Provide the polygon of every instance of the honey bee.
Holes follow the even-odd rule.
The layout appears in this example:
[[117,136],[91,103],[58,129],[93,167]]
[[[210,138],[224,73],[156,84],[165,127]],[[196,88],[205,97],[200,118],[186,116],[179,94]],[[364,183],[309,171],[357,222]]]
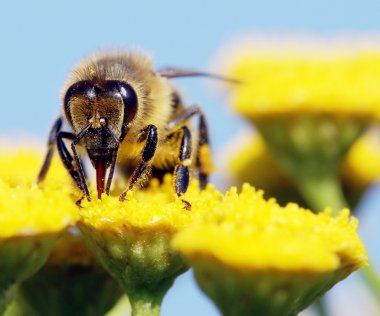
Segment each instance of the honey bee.
[[[91,199],[81,156],[79,155],[78,146],[84,148],[96,172],[96,186],[99,200],[103,193],[109,194],[116,165],[128,178],[127,189],[118,197],[121,201],[125,200],[127,191],[130,190],[148,174],[159,175],[171,171],[174,175],[174,190],[179,197],[187,190],[191,174],[196,173],[199,179],[201,187],[205,186],[212,171],[209,149],[209,138],[205,115],[199,106],[186,107],[178,91],[170,82],[169,78],[196,76],[206,76],[224,80],[230,80],[219,76],[206,73],[177,69],[169,69],[158,71],[152,70],[152,60],[144,54],[133,51],[120,52],[98,53],[87,58],[72,70],[62,92],[62,115],[54,122],[49,135],[47,153],[37,179],[38,184],[43,181],[48,171],[55,148],[57,149],[63,164],[78,187],[87,199]],[[198,116],[198,125],[194,133],[189,120]],[[72,131],[62,131],[64,121]],[[70,140],[70,148],[65,144]]]

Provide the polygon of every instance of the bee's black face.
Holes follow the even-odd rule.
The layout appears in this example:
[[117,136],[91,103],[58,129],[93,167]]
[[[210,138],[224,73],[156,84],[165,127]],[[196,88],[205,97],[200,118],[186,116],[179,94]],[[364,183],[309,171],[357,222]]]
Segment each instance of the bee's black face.
[[86,131],[81,143],[87,150],[92,164],[96,170],[98,195],[100,196],[104,189],[106,171],[116,157],[119,145],[128,131],[129,125],[136,115],[138,103],[137,96],[133,88],[126,82],[115,80],[99,80],[95,82],[91,80],[87,80],[77,82],[68,88],[64,98],[64,109],[66,116],[74,131],[77,135],[83,131]]
[[[107,126],[118,139],[122,140],[127,132],[129,123],[134,119],[137,111],[138,102],[136,93],[132,87],[126,82],[115,80],[101,80],[95,82],[91,80],[86,80],[77,82],[68,88],[64,98],[64,110],[69,123],[71,124],[75,132],[78,133],[86,127],[90,122],[92,128],[97,129]],[[100,146],[104,146],[98,141],[95,142]],[[96,146],[85,146],[88,147],[97,147]]]

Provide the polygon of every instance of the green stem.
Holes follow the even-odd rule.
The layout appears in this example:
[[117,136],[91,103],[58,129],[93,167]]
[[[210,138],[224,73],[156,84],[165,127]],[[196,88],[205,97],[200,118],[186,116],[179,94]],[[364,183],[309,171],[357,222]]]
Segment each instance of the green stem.
[[[297,178],[296,183],[301,194],[311,209],[317,212],[323,211],[326,206],[331,207],[335,215],[343,208],[349,206],[345,199],[339,179],[334,173],[330,172],[328,173],[323,173],[312,175],[309,174],[303,177],[301,172]],[[318,316],[329,316],[328,312],[326,308],[325,300],[321,298],[316,301],[315,305]]]
[[140,291],[137,293],[128,293],[129,298],[132,310],[132,316],[156,316],[160,315],[160,309],[162,301],[164,295],[159,295],[161,294],[156,295],[149,293],[143,293]]
[[31,307],[31,306],[26,303],[23,299],[18,296],[20,295],[16,295],[16,297],[12,302],[8,308],[6,310],[3,316],[17,316],[22,315],[35,316],[42,315],[37,313]]
[[2,286],[2,288],[0,292],[0,315],[3,315],[12,301],[15,295],[17,285],[16,284],[12,284],[7,286]]
[[360,274],[366,283],[371,289],[376,299],[380,299],[380,279],[376,272],[375,272],[370,265],[359,270]]
[[301,194],[312,210],[316,212],[321,212],[327,207],[331,207],[335,215],[343,208],[348,207],[348,204],[345,199],[340,182],[336,174],[331,173],[312,175],[309,174],[305,175],[299,173],[296,179],[296,184]]
[[326,307],[326,303],[324,299],[323,298],[319,298],[315,303],[315,307],[318,315],[321,316],[328,316],[328,312]]

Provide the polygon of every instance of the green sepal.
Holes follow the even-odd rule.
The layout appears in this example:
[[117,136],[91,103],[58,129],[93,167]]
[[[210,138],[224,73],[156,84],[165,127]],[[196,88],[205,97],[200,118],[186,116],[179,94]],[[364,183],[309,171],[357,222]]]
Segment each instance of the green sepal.
[[205,260],[198,258],[192,261],[195,277],[200,287],[211,299],[216,305],[224,316],[295,316],[301,311],[310,305],[321,296],[335,284],[342,279],[349,275],[350,270],[343,268],[337,270],[324,273],[316,273],[309,271],[299,271],[295,272],[287,271],[266,270],[262,271],[249,271],[237,270],[226,266],[215,260]]
[[94,264],[86,265],[77,263],[69,265],[65,264],[60,265],[54,264],[47,264],[36,274],[18,286],[17,295],[14,303],[7,312],[6,316],[20,315],[39,316],[47,316],[51,315],[60,316],[70,315],[75,316],[102,316],[111,309],[122,295],[122,291],[118,283],[99,265]]
[[186,271],[188,268],[180,254],[171,248],[170,243],[173,232],[164,229],[140,230],[124,227],[122,232],[98,231],[92,227],[82,223],[80,226],[86,241],[89,247],[106,269],[120,284],[129,298],[131,304],[133,316],[142,315],[159,315],[160,310],[160,306],[165,294],[172,285],[176,277]]
[[328,205],[336,212],[347,206],[339,178],[339,174],[344,156],[352,145],[363,132],[365,125],[364,121],[353,118],[309,115],[305,114],[292,117],[285,117],[262,119],[255,122],[258,129],[263,136],[274,158],[282,169],[294,182],[296,187],[311,209],[321,211]]
[[44,235],[39,235],[21,236],[10,238],[0,239],[0,314],[3,314],[7,306],[12,300],[14,298],[15,290],[14,292],[15,286],[28,278],[38,271],[44,264],[57,238],[58,234],[48,234]]

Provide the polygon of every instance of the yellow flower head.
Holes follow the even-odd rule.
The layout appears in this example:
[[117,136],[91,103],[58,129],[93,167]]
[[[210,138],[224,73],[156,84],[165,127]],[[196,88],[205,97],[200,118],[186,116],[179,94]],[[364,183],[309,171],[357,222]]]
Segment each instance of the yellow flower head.
[[[35,150],[22,147],[18,148],[13,148],[9,150],[3,149],[1,150],[0,163],[0,178],[11,186],[27,185],[34,184],[37,178],[37,175],[44,159],[43,155]],[[63,167],[61,162],[57,156],[52,161],[51,167],[45,181],[43,182],[42,186],[48,185],[50,186],[59,187],[64,183],[70,183],[68,172]]]
[[[192,181],[186,194],[178,198],[174,192],[171,177],[165,177],[163,185],[159,185],[158,181],[152,181],[148,189],[129,192],[124,202],[120,202],[117,196],[103,196],[101,201],[95,199],[91,202],[84,202],[80,211],[81,219],[80,227],[91,249],[97,256],[103,265],[120,283],[128,295],[133,312],[149,306],[158,313],[159,307],[163,297],[174,281],[176,277],[188,268],[181,255],[172,248],[170,244],[173,234],[184,227],[189,225],[218,201],[220,194],[209,185],[206,190],[200,190],[197,181]],[[189,211],[188,203],[192,204]]]
[[332,217],[329,210],[316,214],[290,203],[285,207],[280,207],[273,199],[268,201],[262,199],[263,192],[255,190],[247,184],[239,195],[235,189],[231,189],[218,204],[211,208],[201,222],[183,230],[176,235],[173,244],[188,260],[194,269],[197,280],[204,291],[213,299],[225,315],[234,311],[236,315],[294,315],[307,306],[316,298],[340,280],[355,270],[367,264],[367,258],[363,245],[356,234],[357,220],[350,217],[348,210],[342,210],[337,217]]
[[370,130],[357,140],[350,149],[345,158],[342,168],[342,178],[345,185],[350,192],[357,191],[361,192],[380,178],[380,163],[379,159],[380,155],[380,139],[379,130],[374,128]]
[[[0,306],[0,315],[12,297],[9,293],[14,286],[33,275],[45,262],[58,236],[66,227],[75,223],[78,217],[77,207],[68,193],[70,184],[63,185],[59,183],[60,175],[53,173],[51,185],[47,185],[40,188],[34,182],[33,172],[37,177],[38,169],[38,164],[42,162],[42,155],[39,162],[35,152],[21,151],[23,152],[3,152],[0,159],[0,259]],[[57,183],[53,180],[55,175]]]
[[284,41],[253,42],[250,48],[236,52],[232,61],[226,61],[229,66],[228,75],[242,80],[243,84],[232,86],[233,96],[233,103],[236,109],[245,116],[256,119],[258,117],[288,115],[292,113],[317,114],[331,114],[335,116],[352,116],[368,119],[379,119],[380,93],[380,47],[374,48],[365,43],[353,42],[342,45],[338,38],[334,41],[319,41],[293,40],[288,39]]
[[49,177],[46,184],[39,188],[35,182],[40,165],[43,160],[42,156],[33,151],[20,150],[20,151],[2,153],[0,160],[0,221],[1,225],[0,232],[0,238],[6,238],[27,235],[55,233],[62,231],[68,226],[75,223],[78,217],[77,207],[70,197],[71,185],[64,173],[66,172],[63,168],[59,168],[58,162],[54,163]]
[[[242,80],[241,84],[230,85],[233,106],[239,112],[253,122],[264,139],[279,167],[293,182],[305,202],[317,212],[330,205],[335,213],[347,204],[337,179],[344,156],[351,146],[362,133],[370,121],[379,120],[380,98],[380,71],[380,47],[364,46],[354,42],[342,44],[336,39],[332,41],[287,40],[255,42],[252,47],[235,54],[234,58],[224,62],[228,68],[228,76]],[[328,197],[325,202],[319,195]]]
[[54,189],[47,188],[43,189],[39,188],[35,185],[25,187],[25,186],[12,187],[5,183],[0,178],[0,221],[1,225],[0,232],[0,238],[8,238],[18,236],[23,236],[54,233],[62,231],[68,226],[76,222],[78,217],[77,208],[73,200],[61,191]]
[[[175,195],[172,183],[171,176],[166,176],[162,185],[154,178],[147,190],[137,190],[128,192],[127,200],[121,203],[117,197],[103,195],[101,201],[95,198],[90,202],[85,201],[82,205],[83,207],[80,212],[82,221],[87,225],[94,227],[97,231],[110,231],[114,233],[121,234],[125,231],[137,231],[166,232],[173,233],[193,222],[195,217],[199,215],[204,210],[209,208],[220,195],[212,186],[208,186],[206,190],[200,191],[197,181],[192,181],[185,195],[180,199]],[[190,211],[186,209],[184,200],[190,202],[192,206]]]
[[[303,272],[324,273],[348,265],[353,270],[365,265],[367,260],[364,248],[356,233],[357,220],[349,216],[349,210],[344,210],[335,218],[331,216],[331,212],[327,210],[319,214],[315,214],[294,204],[289,204],[285,207],[281,207],[272,199],[268,201],[264,200],[262,191],[256,191],[248,185],[244,185],[241,194],[237,194],[236,189],[232,189],[227,193],[222,202],[210,210],[203,223],[188,228],[179,233],[174,243],[183,253],[191,258],[207,256],[238,269],[258,271],[268,269]],[[312,248],[312,254],[308,253]]]

